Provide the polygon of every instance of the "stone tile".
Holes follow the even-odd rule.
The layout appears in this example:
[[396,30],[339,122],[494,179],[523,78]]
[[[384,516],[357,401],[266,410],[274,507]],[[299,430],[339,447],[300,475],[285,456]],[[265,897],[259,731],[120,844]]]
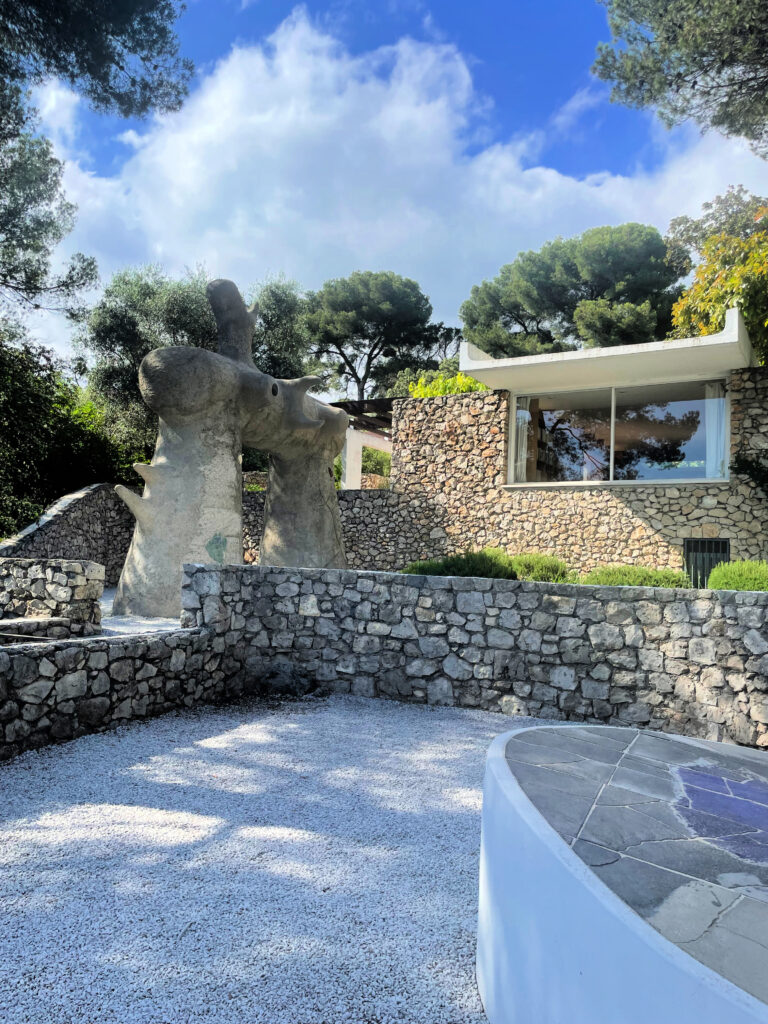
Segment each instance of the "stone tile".
[[[678,873],[626,856],[621,856],[616,860],[606,864],[592,866],[594,873],[624,902],[643,917],[647,919],[658,909],[671,894],[688,881]],[[576,843],[573,849],[581,855],[581,851]]]
[[620,859],[621,855],[618,853],[587,841],[580,839],[573,844],[574,851],[588,866],[602,866],[614,863]]
[[695,941],[682,943],[681,947],[697,959],[762,1001],[768,1002],[768,972],[765,967],[768,960],[768,951],[765,946],[747,937],[738,934],[720,925],[716,925]]
[[749,863],[708,840],[691,838],[686,841],[650,841],[639,844],[632,851],[633,857],[691,876],[733,888],[757,887],[768,892],[768,865]]
[[647,758],[665,764],[691,764],[695,762],[701,757],[701,753],[695,746],[661,735],[653,735],[649,733],[641,733],[633,744],[631,754],[636,757]]
[[593,804],[601,785],[597,782],[592,782],[546,768],[519,763],[514,766],[513,773],[524,792],[549,824],[558,832],[564,832],[571,836],[577,835]]
[[623,852],[644,843],[662,840],[681,839],[686,837],[685,827],[679,822],[677,827],[644,813],[635,807],[623,806],[606,806],[598,804],[592,811],[581,831],[580,838],[593,842],[619,852]]
[[648,918],[649,923],[671,941],[677,944],[694,941],[699,938],[735,903],[740,899],[738,894],[723,887],[699,880],[688,880],[681,878],[681,883]]
[[634,804],[645,804],[651,802],[658,802],[658,797],[653,796],[645,793],[621,787],[613,784],[615,780],[615,772],[612,783],[604,787],[598,798],[598,804],[602,805],[619,806],[626,806]]
[[768,904],[746,897],[742,897],[728,909],[726,913],[720,918],[720,927],[746,937],[766,947],[766,963],[768,963]]
[[670,773],[651,774],[625,767],[627,759],[623,759],[615,772],[612,780],[615,785],[636,794],[658,799],[673,800],[678,794],[678,790]]
[[591,742],[578,735],[567,736],[572,730],[564,727],[558,730],[549,730],[543,729],[532,731],[524,731],[515,736],[513,740],[525,743],[534,743],[541,746],[545,746],[552,750],[562,750],[571,753],[576,753],[588,758],[592,758],[603,763],[616,764],[622,755],[624,746],[615,745],[609,748],[598,742]]

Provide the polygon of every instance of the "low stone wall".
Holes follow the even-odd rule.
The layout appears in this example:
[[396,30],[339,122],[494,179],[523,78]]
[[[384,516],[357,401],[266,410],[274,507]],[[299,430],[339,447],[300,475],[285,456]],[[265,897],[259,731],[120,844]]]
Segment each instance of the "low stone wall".
[[96,484],[64,497],[48,508],[38,520],[13,537],[0,542],[0,558],[10,557],[42,559],[59,558],[96,562],[104,566],[106,585],[117,584],[133,532],[134,519],[127,507],[117,496],[111,484]]
[[66,619],[73,625],[84,627],[74,631],[86,633],[95,631],[101,621],[100,600],[103,591],[105,571],[104,566],[88,561],[73,561],[62,559],[47,560],[23,558],[0,558],[0,619],[48,619],[55,617]]
[[103,730],[128,721],[158,715],[173,709],[233,699],[243,693],[243,676],[236,652],[227,648],[225,638],[213,630],[179,629],[160,633],[17,645],[0,651],[0,760],[12,758],[21,752]]
[[303,692],[311,689],[478,708],[550,718],[643,726],[751,745],[768,746],[768,594],[543,584],[501,580],[423,577],[343,570],[297,570],[250,566],[206,567],[186,566],[182,593],[183,623],[220,629],[246,669],[247,678],[275,688]]
[[27,642],[37,639],[43,641],[68,638],[74,635],[91,635],[98,630],[94,628],[88,629],[87,624],[75,623],[65,617],[54,616],[47,618],[8,618],[0,620],[0,646],[4,646]]

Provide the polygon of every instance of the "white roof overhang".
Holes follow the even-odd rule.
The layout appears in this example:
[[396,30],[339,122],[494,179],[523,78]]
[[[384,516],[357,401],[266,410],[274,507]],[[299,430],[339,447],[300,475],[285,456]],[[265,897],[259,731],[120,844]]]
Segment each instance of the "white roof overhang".
[[558,391],[630,386],[634,384],[658,383],[723,377],[733,370],[755,365],[754,352],[744,323],[738,308],[728,309],[723,331],[713,335],[607,348],[593,348],[574,351],[513,358],[495,359],[471,343],[463,342],[460,351],[460,370],[494,389],[503,389],[519,394],[548,394]]

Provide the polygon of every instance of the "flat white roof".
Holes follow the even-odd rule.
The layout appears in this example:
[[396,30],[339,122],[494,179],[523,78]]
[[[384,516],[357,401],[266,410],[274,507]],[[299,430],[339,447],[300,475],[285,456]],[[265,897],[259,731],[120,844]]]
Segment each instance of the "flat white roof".
[[460,349],[460,369],[493,389],[504,389],[520,394],[548,394],[552,392],[588,388],[630,386],[634,384],[655,383],[722,377],[732,370],[755,365],[754,352],[740,312],[735,306],[727,311],[724,329],[720,333],[701,337],[604,348],[592,348],[574,351],[512,358],[495,359],[471,343],[463,342]]

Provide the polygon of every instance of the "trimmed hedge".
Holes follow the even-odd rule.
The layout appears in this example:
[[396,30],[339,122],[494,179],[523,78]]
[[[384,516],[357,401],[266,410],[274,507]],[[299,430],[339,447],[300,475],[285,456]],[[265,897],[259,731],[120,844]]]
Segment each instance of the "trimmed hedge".
[[734,561],[719,564],[713,569],[709,576],[707,585],[709,589],[749,591],[768,591],[768,561]]
[[478,551],[471,551],[442,558],[418,561],[408,565],[400,571],[406,574],[440,576],[485,577],[517,580],[517,574],[512,564],[512,559],[502,549],[489,547]]
[[662,587],[667,588],[690,588],[691,584],[688,576],[685,572],[668,569],[656,569],[643,566],[631,565],[615,565],[596,568],[578,579],[579,583],[589,585]]
[[555,557],[534,552],[512,556],[510,561],[519,579],[524,580],[546,582],[575,582],[574,575],[568,568],[565,562]]

